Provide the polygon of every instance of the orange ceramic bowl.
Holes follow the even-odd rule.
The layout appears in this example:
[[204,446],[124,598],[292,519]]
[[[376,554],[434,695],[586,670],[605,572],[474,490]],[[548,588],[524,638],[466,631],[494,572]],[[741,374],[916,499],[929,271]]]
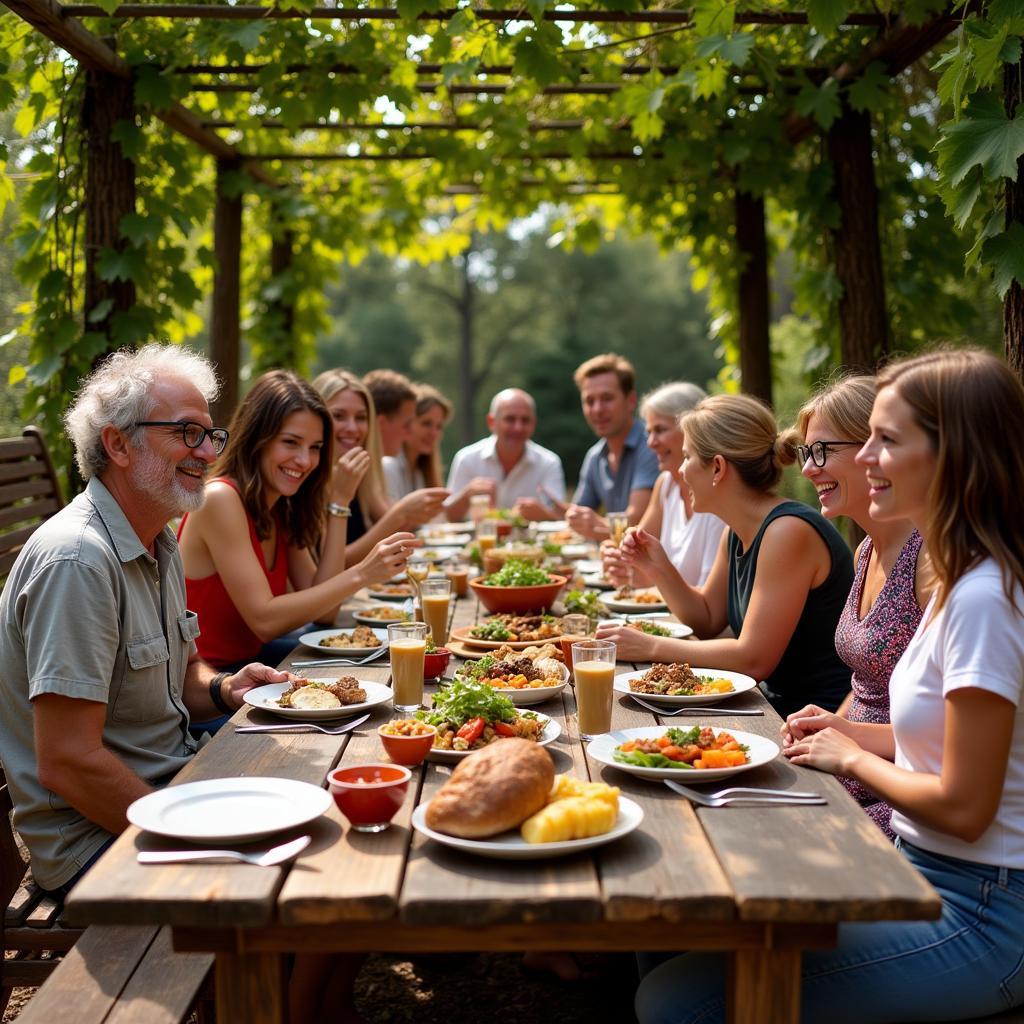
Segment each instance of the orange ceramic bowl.
[[490,586],[482,583],[483,576],[470,581],[469,585],[482,605],[491,613],[521,613],[545,611],[550,607],[567,581],[567,577],[550,574],[552,582],[533,586]]
[[424,659],[424,679],[430,679],[442,677],[450,661],[451,653],[445,648],[438,648],[433,652],[425,654]]
[[336,804],[355,830],[361,832],[378,832],[386,829],[404,801],[411,775],[409,769],[395,764],[372,763],[337,768],[327,774],[328,787]]
[[413,736],[403,736],[386,733],[382,731],[386,726],[379,726],[378,734],[385,751],[394,763],[411,767],[422,763],[431,749],[436,735],[436,729],[431,726],[429,733]]

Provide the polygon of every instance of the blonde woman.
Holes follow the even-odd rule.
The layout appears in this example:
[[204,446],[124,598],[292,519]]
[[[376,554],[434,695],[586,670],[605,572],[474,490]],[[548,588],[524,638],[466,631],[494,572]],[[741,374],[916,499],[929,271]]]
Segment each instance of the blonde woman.
[[[627,660],[678,662],[743,672],[759,680],[766,697],[785,715],[811,701],[835,711],[849,690],[849,671],[836,653],[833,638],[853,577],[851,553],[840,535],[818,512],[775,493],[783,467],[796,459],[795,445],[780,435],[772,412],[755,398],[739,395],[719,395],[707,398],[682,416],[683,444],[682,477],[691,494],[694,511],[716,514],[727,526],[707,582],[693,588],[679,575],[658,538],[642,528],[630,531],[621,547],[626,561],[655,582],[673,612],[706,641],[654,637],[623,625],[601,627],[599,636],[617,641],[620,656]],[[728,624],[735,636],[718,638]]]
[[349,503],[347,550],[349,563],[363,559],[377,542],[397,531],[409,531],[431,520],[438,514],[447,492],[442,487],[416,491],[392,503],[385,486],[374,402],[367,388],[357,376],[344,369],[334,369],[320,374],[312,384],[323,398],[332,419],[336,459],[334,473],[343,473],[347,470],[341,460],[349,453],[365,453],[366,468],[354,497]]
[[[695,586],[703,585],[715,561],[724,528],[722,521],[712,514],[694,512],[688,489],[681,475],[683,434],[679,428],[679,417],[707,396],[698,385],[687,382],[667,383],[644,396],[639,409],[647,430],[647,445],[656,456],[661,473],[655,482],[650,501],[639,523],[641,529],[659,538],[668,557],[684,580]],[[605,576],[625,583],[630,575],[616,545],[607,540],[601,547]],[[641,585],[653,582],[636,573],[632,582]]]
[[392,498],[397,500],[417,490],[442,487],[444,482],[441,460],[440,445],[444,430],[453,413],[453,407],[450,401],[434,387],[422,383],[414,385],[416,396],[415,414],[406,439],[398,456],[385,456],[384,469],[388,490]]

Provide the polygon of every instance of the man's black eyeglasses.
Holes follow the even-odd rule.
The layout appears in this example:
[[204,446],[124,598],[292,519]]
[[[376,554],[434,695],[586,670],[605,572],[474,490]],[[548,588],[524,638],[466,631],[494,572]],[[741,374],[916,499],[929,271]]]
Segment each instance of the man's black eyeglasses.
[[829,452],[836,447],[845,446],[863,447],[864,442],[858,441],[824,441],[820,440],[813,442],[810,446],[804,445],[797,445],[796,450],[801,465],[805,464],[809,457],[817,468],[821,468],[825,466]]
[[219,455],[225,449],[229,435],[228,429],[215,427],[208,428],[198,423],[190,421],[141,421],[134,424],[134,427],[164,427],[180,429],[184,444],[190,448],[199,448],[208,435],[215,453]]

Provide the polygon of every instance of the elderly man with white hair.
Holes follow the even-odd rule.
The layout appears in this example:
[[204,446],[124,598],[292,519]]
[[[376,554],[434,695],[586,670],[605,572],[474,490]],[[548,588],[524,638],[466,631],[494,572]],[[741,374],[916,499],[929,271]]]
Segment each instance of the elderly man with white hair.
[[535,402],[527,392],[517,388],[508,388],[497,393],[492,400],[487,418],[490,435],[458,451],[452,462],[447,485],[452,494],[464,494],[460,499],[450,499],[445,508],[450,521],[464,520],[469,506],[469,493],[487,493],[498,507],[513,507],[528,520],[555,519],[560,515],[553,501],[561,502],[565,495],[564,473],[559,455],[531,441],[537,423]]
[[180,347],[153,344],[112,354],[84,383],[65,421],[87,489],[35,531],[18,556],[0,599],[0,749],[15,808],[15,825],[29,849],[33,876],[41,887],[61,897],[127,824],[126,810],[133,801],[167,782],[198,750],[189,722],[235,711],[249,688],[290,677],[264,665],[250,665],[235,674],[217,673],[199,659],[194,641],[200,630],[195,613],[187,609],[182,564],[169,520],[202,505],[206,472],[228,441],[227,431],[212,425],[208,404],[217,394],[217,381],[209,361]]

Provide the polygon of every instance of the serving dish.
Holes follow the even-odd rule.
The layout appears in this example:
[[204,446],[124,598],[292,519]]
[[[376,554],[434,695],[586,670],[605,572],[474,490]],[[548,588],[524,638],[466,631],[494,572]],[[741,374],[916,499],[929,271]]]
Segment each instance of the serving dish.
[[483,577],[478,577],[469,581],[470,587],[482,605],[492,613],[520,613],[544,611],[549,608],[567,581],[566,577],[549,573],[551,582],[532,586],[490,586],[482,583]]
[[[558,722],[539,712],[529,712],[544,724],[538,746],[546,746],[553,742],[562,732],[561,726]],[[476,751],[460,751],[445,749],[432,748],[428,754],[426,760],[437,762],[455,763],[467,757]],[[499,743],[504,741],[499,739],[495,741]],[[508,691],[501,691],[504,695]]]

